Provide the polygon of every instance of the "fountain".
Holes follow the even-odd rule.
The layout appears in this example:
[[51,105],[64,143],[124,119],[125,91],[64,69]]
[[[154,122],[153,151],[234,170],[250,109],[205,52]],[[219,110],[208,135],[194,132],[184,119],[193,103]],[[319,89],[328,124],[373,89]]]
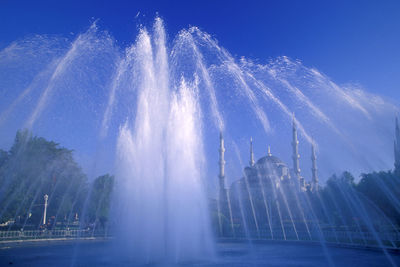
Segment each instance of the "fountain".
[[[115,206],[119,206],[116,217],[121,218],[118,222],[119,227],[116,234],[125,246],[127,255],[132,255],[135,259],[142,258],[147,263],[167,257],[174,261],[190,260],[202,257],[209,257],[212,253],[211,231],[209,227],[207,202],[204,190],[203,154],[200,113],[194,89],[183,80],[176,90],[170,91],[168,62],[165,44],[165,35],[161,20],[157,19],[154,26],[154,40],[143,30],[137,40],[135,49],[139,78],[136,116],[134,123],[127,121],[120,131],[117,147],[117,193]],[[151,47],[154,42],[155,48]]]
[[[236,59],[213,38],[196,27],[182,30],[169,42],[162,20],[157,17],[150,28],[142,26],[134,44],[122,48],[109,33],[100,30],[96,22],[73,40],[47,36],[35,36],[14,42],[0,51],[0,87],[4,89],[0,103],[0,146],[10,142],[16,130],[23,128],[76,150],[76,156],[90,178],[109,172],[116,176],[102,176],[88,189],[79,167],[64,164],[67,157],[50,163],[45,170],[35,171],[35,177],[11,190],[19,160],[10,161],[3,168],[0,154],[0,219],[7,216],[14,222],[23,217],[22,230],[15,231],[9,224],[4,236],[18,239],[63,237],[83,239],[96,237],[97,243],[63,243],[45,248],[52,255],[45,262],[33,261],[33,265],[70,265],[61,255],[72,255],[72,265],[144,265],[195,264],[204,266],[225,265],[287,265],[293,263],[308,265],[350,265],[354,263],[348,258],[363,257],[364,264],[399,264],[400,258],[392,251],[398,251],[400,243],[398,222],[373,201],[356,189],[350,173],[325,179],[332,173],[345,170],[357,173],[390,168],[393,116],[399,109],[396,105],[355,85],[338,85],[319,71],[283,56],[264,64],[244,58]],[[24,264],[42,252],[28,246],[0,254],[0,265],[5,258]],[[400,200],[392,190],[400,185],[393,179],[388,182],[379,180],[377,188],[387,193],[388,205],[398,212]],[[21,132],[17,137],[21,145],[9,151],[17,159],[41,140]],[[31,213],[44,209],[40,224],[27,231]],[[104,209],[107,197],[98,193],[112,185],[111,204]],[[241,157],[248,154],[248,140],[251,140],[249,167]],[[72,174],[80,178],[66,183],[59,178]],[[350,249],[351,247],[376,249],[378,254]],[[57,221],[68,226],[75,222],[75,229],[57,227]],[[69,156],[54,143],[48,146]],[[107,239],[99,241],[99,228]],[[104,217],[108,218],[106,225],[99,226]],[[293,169],[283,162],[293,162]],[[49,219],[53,220],[52,228],[47,224]]]

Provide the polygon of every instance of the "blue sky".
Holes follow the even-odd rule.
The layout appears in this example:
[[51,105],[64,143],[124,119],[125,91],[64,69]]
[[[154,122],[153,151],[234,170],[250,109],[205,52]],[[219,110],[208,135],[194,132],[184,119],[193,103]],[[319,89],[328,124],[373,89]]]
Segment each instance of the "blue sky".
[[222,46],[238,57],[243,56],[264,62],[271,58],[282,55],[301,60],[306,66],[315,67],[328,75],[338,83],[359,83],[372,92],[387,96],[396,100],[400,99],[400,15],[400,1],[196,1],[27,1],[5,0],[0,3],[0,48],[13,41],[34,33],[70,35],[84,31],[94,19],[99,19],[99,23],[103,29],[107,29],[122,44],[127,45],[133,41],[138,30],[138,24],[151,25],[157,12],[165,21],[169,36],[174,36],[179,30],[194,24],[214,36]]
[[[386,1],[382,4],[377,1],[200,1],[85,1],[7,1],[0,2],[0,51],[16,40],[24,40],[35,34],[67,37],[69,43],[85,32],[96,19],[101,33],[105,30],[116,40],[118,49],[128,47],[134,43],[142,26],[151,28],[157,15],[164,20],[170,46],[178,32],[191,26],[196,26],[208,33],[238,61],[242,58],[264,64],[281,56],[292,58],[291,64],[301,68],[288,80],[302,89],[333,122],[340,131],[347,130],[349,135],[336,135],[319,121],[315,122],[315,106],[305,109],[285,93],[285,88],[274,83],[272,90],[297,116],[321,145],[319,157],[326,166],[320,166],[329,174],[353,164],[352,159],[357,158],[362,168],[355,171],[388,170],[393,164],[393,117],[396,109],[390,103],[400,104],[400,1]],[[96,110],[98,99],[107,98],[112,69],[112,55],[108,60],[87,54],[81,64],[73,65],[83,68],[73,70],[74,75],[61,76],[68,82],[59,84],[65,91],[46,108],[47,117],[34,130],[38,134],[77,151],[79,160],[87,171],[93,165],[101,165],[92,155],[100,155],[99,150],[107,151],[103,161],[109,161],[109,148],[101,148],[92,134],[104,110]],[[285,161],[290,163],[290,120],[274,109],[274,103],[262,102],[272,123],[272,132],[266,134],[258,124],[253,125],[244,117],[233,115],[243,103],[228,101],[234,89],[231,78],[225,77],[227,83],[216,84],[221,106],[226,105],[227,115],[235,120],[227,120],[228,128],[233,127],[230,140],[236,142],[245,160],[251,135],[256,141],[256,157],[266,154],[266,145],[271,143],[273,151]],[[31,66],[24,56],[21,65],[3,65],[4,72],[0,72],[0,103],[0,115],[21,92],[16,92],[18,87],[22,90],[30,83],[27,79]],[[0,148],[5,149],[11,144],[16,130],[24,126],[18,121],[26,121],[25,117],[36,102],[24,103],[25,113],[18,107],[0,130]],[[353,99],[348,104],[349,95],[329,95],[330,88],[320,88],[331,80],[340,86],[344,84],[359,84],[362,89],[374,95],[352,91],[350,95]],[[302,138],[301,143],[303,169],[309,172],[310,159],[308,143]],[[107,95],[82,94],[86,87],[85,81],[93,85],[93,89],[103,87]],[[360,117],[353,105],[348,109],[339,108],[357,102],[365,108],[368,116]],[[76,78],[93,70],[105,72],[87,76],[100,78],[92,80]],[[217,138],[209,142],[210,154],[214,157]],[[47,65],[45,58],[31,57],[36,65]],[[235,156],[231,143],[229,156],[232,167]],[[232,178],[241,174],[241,165],[232,171]],[[81,101],[86,101],[85,96],[93,100],[91,105],[80,105]],[[76,114],[97,115],[96,119],[89,119]],[[39,79],[37,89],[43,90],[47,87]],[[349,157],[348,164],[344,166],[343,152]],[[268,78],[259,69],[258,79]],[[337,145],[338,138],[351,145]],[[310,81],[305,77],[311,73],[316,80]],[[215,168],[217,159],[213,157],[210,165]],[[331,158],[337,158],[343,160],[334,164]],[[382,100],[375,95],[386,97],[389,101]],[[332,146],[336,147],[336,152],[332,153]],[[296,64],[298,58],[303,64]],[[321,76],[325,82],[318,82]],[[32,73],[40,70],[32,68]],[[283,75],[291,75],[289,70]],[[364,144],[377,144],[371,147]],[[19,73],[14,76],[7,73]],[[95,60],[102,60],[101,65]],[[319,72],[330,78],[326,79]],[[210,170],[213,175],[217,170]]]

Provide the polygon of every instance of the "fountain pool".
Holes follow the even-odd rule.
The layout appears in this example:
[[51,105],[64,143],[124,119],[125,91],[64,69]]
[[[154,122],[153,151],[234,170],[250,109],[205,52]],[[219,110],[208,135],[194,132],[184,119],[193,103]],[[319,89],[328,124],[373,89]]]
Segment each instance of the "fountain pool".
[[[216,247],[217,251],[217,257],[210,259],[206,259],[195,261],[182,262],[175,264],[161,263],[155,262],[140,266],[244,266],[329,266],[329,263],[320,244],[292,242],[263,241],[256,243],[251,246],[247,243],[237,242],[218,242]],[[75,266],[137,266],[135,262],[127,260],[123,258],[117,259],[110,253],[114,248],[112,241],[88,240],[90,241],[82,241],[78,244],[74,242],[64,241],[60,242],[54,241],[51,244],[43,242],[38,242],[27,244],[23,246],[14,245],[2,246],[0,250],[0,265],[5,266],[9,265],[16,266],[71,266],[71,255],[76,253]],[[328,250],[331,258],[335,266],[387,266],[390,264],[384,254],[378,250],[374,250],[328,246]],[[397,264],[400,264],[400,253],[391,253],[393,261]]]

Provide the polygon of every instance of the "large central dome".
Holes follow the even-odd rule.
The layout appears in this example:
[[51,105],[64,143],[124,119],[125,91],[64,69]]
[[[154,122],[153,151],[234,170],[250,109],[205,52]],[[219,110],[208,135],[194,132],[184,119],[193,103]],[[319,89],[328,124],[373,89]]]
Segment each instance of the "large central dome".
[[270,155],[266,155],[268,156],[265,156],[261,158],[257,161],[256,165],[264,164],[268,164],[268,163],[272,164],[276,164],[280,165],[281,164],[285,165],[285,163],[278,158],[278,157]]

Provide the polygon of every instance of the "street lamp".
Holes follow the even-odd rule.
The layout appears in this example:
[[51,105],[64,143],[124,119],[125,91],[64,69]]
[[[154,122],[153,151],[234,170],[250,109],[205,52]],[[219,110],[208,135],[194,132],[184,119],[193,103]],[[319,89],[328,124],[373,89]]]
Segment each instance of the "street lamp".
[[47,224],[46,223],[46,219],[47,205],[48,205],[47,203],[48,199],[48,195],[46,193],[44,196],[45,203],[44,206],[44,212],[43,221],[43,225]]

